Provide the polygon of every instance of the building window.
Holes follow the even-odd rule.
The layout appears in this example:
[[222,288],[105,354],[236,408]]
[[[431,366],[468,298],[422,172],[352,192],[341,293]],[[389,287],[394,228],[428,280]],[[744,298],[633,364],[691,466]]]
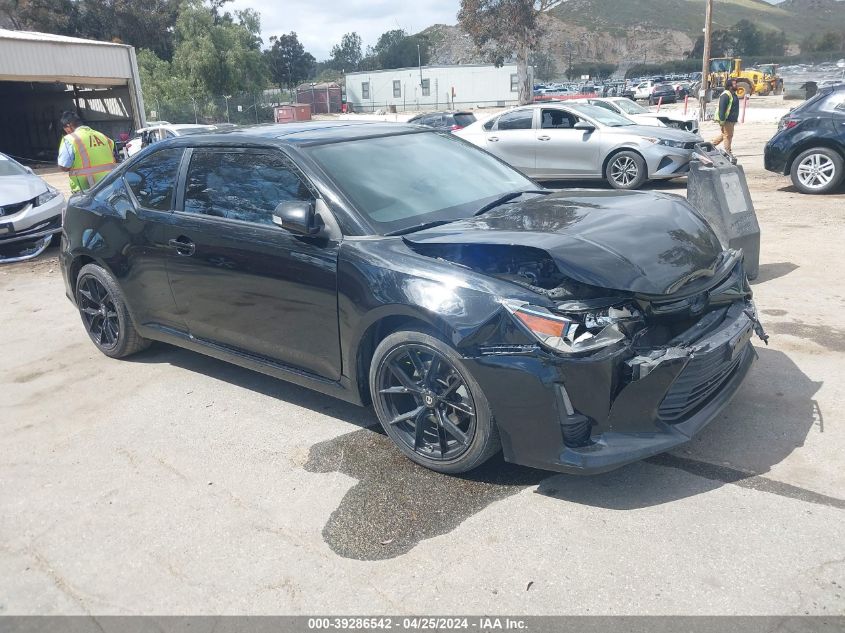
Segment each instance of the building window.
[[423,79],[421,83],[422,89],[422,96],[430,96],[430,79]]
[[401,97],[401,81],[399,80],[394,80],[393,83],[393,98],[397,98]]
[[361,86],[362,98],[363,99],[370,99],[370,83],[368,82],[362,82]]
[[518,92],[518,75],[516,74],[511,74],[510,77],[510,91],[513,92]]

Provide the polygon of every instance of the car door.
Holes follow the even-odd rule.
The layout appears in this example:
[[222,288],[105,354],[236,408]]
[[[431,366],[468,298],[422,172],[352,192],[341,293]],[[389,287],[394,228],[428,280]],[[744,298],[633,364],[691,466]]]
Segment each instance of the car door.
[[[107,205],[123,217],[118,225],[124,233],[118,238],[123,244],[121,270],[115,272],[121,277],[121,286],[136,321],[141,325],[186,331],[187,327],[176,305],[170,287],[165,264],[172,253],[167,243],[171,230],[175,205],[178,174],[184,150],[180,148],[163,148],[155,150],[134,163],[118,178],[98,192],[95,200]],[[97,240],[110,241],[106,233],[112,226],[105,215],[97,234],[82,237],[87,246],[96,251]]]
[[580,118],[572,112],[558,108],[542,108],[540,112],[538,128],[535,132],[536,141],[536,169],[535,176],[539,178],[558,178],[565,179],[595,177],[602,173],[599,159],[600,150],[597,137],[598,130],[581,130],[574,127]]
[[536,136],[533,129],[533,124],[535,108],[522,108],[503,113],[496,121],[491,130],[483,130],[486,138],[486,149],[514,167],[528,175],[533,175],[535,171],[535,154]]
[[339,239],[297,236],[273,224],[273,210],[284,201],[317,202],[317,192],[290,159],[278,149],[214,148],[198,147],[188,151],[182,165],[183,180],[179,191],[173,229],[168,241],[172,248],[167,267],[175,300],[193,337],[236,351],[259,356],[336,381],[341,375],[337,303],[337,260]]

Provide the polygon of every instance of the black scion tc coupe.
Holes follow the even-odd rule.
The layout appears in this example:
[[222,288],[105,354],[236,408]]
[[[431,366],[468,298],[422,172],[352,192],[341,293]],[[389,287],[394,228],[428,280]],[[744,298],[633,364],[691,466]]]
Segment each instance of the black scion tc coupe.
[[558,193],[543,188],[493,156],[446,132],[386,123],[310,122],[256,127],[158,142],[123,164],[90,191],[71,199],[64,223],[61,260],[67,295],[78,309],[91,340],[104,354],[118,359],[142,350],[153,340],[167,342],[284,379],[354,403],[372,405],[387,434],[406,456],[425,467],[450,474],[472,470],[501,449],[508,461],[561,472],[592,473],[606,471],[684,443],[716,416],[737,390],[756,356],[750,340],[759,327],[740,252],[723,249],[707,222],[680,197],[659,193],[574,190]]

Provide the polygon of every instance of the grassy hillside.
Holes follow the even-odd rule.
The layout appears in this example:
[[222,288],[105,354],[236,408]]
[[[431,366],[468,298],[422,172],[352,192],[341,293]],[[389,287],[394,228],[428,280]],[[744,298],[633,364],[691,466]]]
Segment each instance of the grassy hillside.
[[[591,30],[619,32],[634,26],[641,26],[682,31],[693,38],[700,34],[703,27],[705,0],[567,0],[550,12],[564,22],[582,26]],[[761,28],[785,31],[790,41],[796,42],[812,32],[845,28],[845,3],[828,0],[790,0],[782,5],[773,5],[761,0],[718,0],[715,4],[713,19],[714,28],[728,28],[741,19],[748,19]],[[820,5],[828,10],[821,10]]]

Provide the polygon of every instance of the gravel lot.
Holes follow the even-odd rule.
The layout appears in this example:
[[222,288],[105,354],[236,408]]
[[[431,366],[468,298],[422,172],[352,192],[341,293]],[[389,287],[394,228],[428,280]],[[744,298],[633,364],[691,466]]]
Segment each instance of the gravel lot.
[[[466,478],[448,478],[411,466],[374,427],[373,413],[191,352],[159,345],[127,361],[111,361],[92,347],[72,305],[65,299],[54,248],[37,261],[0,267],[0,319],[8,332],[0,359],[0,614],[393,613],[651,614],[845,614],[845,338],[842,258],[845,194],[814,198],[795,193],[788,179],[762,170],[762,147],[775,129],[770,122],[740,125],[734,147],[747,172],[763,235],[761,275],[754,285],[759,310],[772,340],[732,404],[695,441],[677,451],[602,476],[578,478],[495,463]],[[659,186],[683,194],[684,181]],[[704,138],[713,136],[715,126],[705,124]]]

